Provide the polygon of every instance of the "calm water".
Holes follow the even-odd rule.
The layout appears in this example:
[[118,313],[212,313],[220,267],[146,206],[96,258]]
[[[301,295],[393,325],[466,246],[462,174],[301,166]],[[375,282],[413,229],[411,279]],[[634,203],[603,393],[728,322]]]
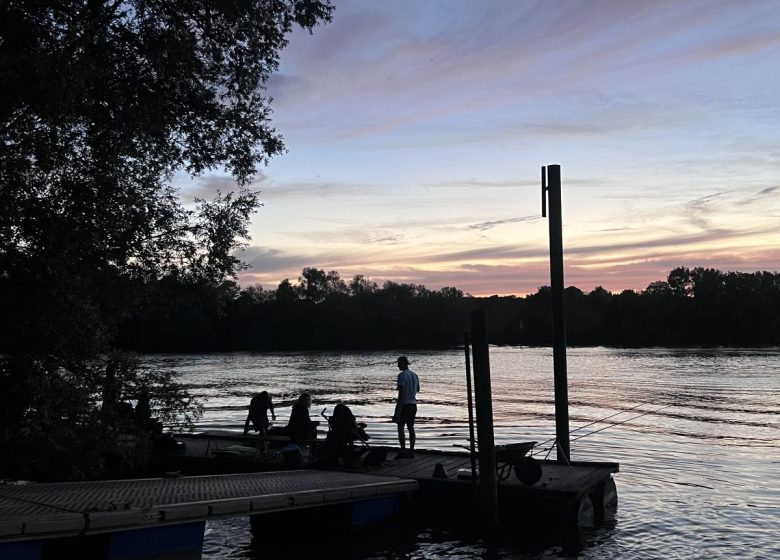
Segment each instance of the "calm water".
[[[617,461],[622,471],[615,475],[620,503],[614,526],[601,528],[588,537],[578,557],[598,559],[655,558],[780,558],[780,350],[629,350],[592,348],[568,350],[568,363],[571,430],[608,418],[571,434],[573,459]],[[342,401],[350,405],[358,418],[367,423],[372,443],[397,445],[392,415],[396,372],[394,353],[289,353],[281,354],[221,354],[147,357],[146,362],[177,369],[190,390],[205,399],[206,411],[198,427],[241,430],[251,394],[266,389],[274,396],[279,423],[286,423],[292,401],[302,390],[313,394],[312,417]],[[532,440],[543,442],[555,436],[551,349],[490,348],[496,443]],[[463,351],[409,353],[413,369],[422,378],[417,430],[418,448],[449,450],[468,441]],[[523,559],[563,557],[564,553],[556,547],[531,551],[509,544],[492,546],[479,542],[466,542],[451,534],[422,530],[390,539],[374,537],[354,545],[348,555],[353,558],[400,559],[469,558]],[[246,518],[207,523],[203,558],[251,559],[264,557],[252,542]],[[325,549],[315,555],[331,557]]]

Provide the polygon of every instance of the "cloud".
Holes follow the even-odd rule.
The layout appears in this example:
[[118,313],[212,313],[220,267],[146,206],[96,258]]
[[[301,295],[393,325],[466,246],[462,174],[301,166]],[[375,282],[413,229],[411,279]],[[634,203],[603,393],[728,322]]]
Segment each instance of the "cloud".
[[467,229],[482,231],[486,231],[505,224],[525,222],[534,222],[542,219],[538,216],[526,216],[524,217],[511,218],[505,219],[478,223],[467,226]]
[[[310,231],[301,233],[298,237],[302,237],[318,243],[343,244],[348,245],[353,247],[358,246],[366,247],[380,245],[399,245],[410,237],[408,233],[392,233],[384,229],[373,228],[369,229],[365,227],[357,225],[349,225],[338,228],[333,228],[326,230]],[[375,246],[372,254],[377,250]]]
[[685,210],[687,213],[687,218],[689,222],[703,229],[710,229],[710,222],[708,218],[715,210],[712,204],[713,200],[726,194],[725,192],[720,192],[691,200],[685,204]]
[[269,273],[277,273],[292,270],[301,270],[306,266],[310,266],[313,257],[304,255],[286,253],[282,251],[258,246],[250,246],[235,255],[250,266],[249,270],[241,275],[243,276],[252,275],[261,275]]
[[[667,78],[700,61],[702,57],[732,56],[736,51],[747,55],[773,48],[778,37],[773,29],[755,31],[755,25],[736,26],[733,21],[748,21],[754,14],[770,10],[771,4],[756,3],[748,8],[728,2],[691,3],[657,2],[643,4],[606,2],[564,3],[541,7],[532,3],[507,1],[486,3],[460,2],[455,7],[411,2],[388,5],[339,2],[332,24],[316,29],[314,38],[300,32],[293,37],[293,48],[283,56],[284,74],[272,82],[271,90],[280,105],[290,103],[304,112],[299,122],[311,124],[310,116],[316,114],[319,122],[326,120],[341,130],[330,141],[358,138],[456,114],[462,114],[518,99],[547,98],[553,92],[579,92],[622,70],[650,80],[655,74],[637,65],[658,67]],[[598,133],[599,121],[593,121],[588,129],[562,123],[536,123],[537,129],[569,134]],[[611,119],[603,119],[599,125],[609,128]],[[729,30],[725,37],[721,27]]]
[[297,199],[309,199],[316,197],[328,199],[365,194],[371,187],[361,184],[362,185],[340,182],[322,181],[269,181],[262,188],[262,198],[266,200]]
[[[715,0],[628,2],[593,0],[545,4],[513,1],[425,3],[419,2],[370,3],[338,0],[333,23],[316,29],[313,36],[298,31],[282,56],[282,70],[269,82],[269,92],[276,97],[274,121],[298,149],[292,165],[280,166],[260,184],[263,200],[277,200],[268,236],[255,236],[290,251],[267,255],[269,268],[255,271],[259,279],[325,262],[335,268],[444,282],[448,274],[473,286],[510,286],[512,275],[545,271],[547,244],[509,205],[507,188],[520,190],[521,215],[538,207],[538,163],[559,157],[573,177],[565,179],[566,231],[574,241],[563,249],[575,278],[630,285],[677,258],[719,257],[726,263],[744,247],[744,254],[759,255],[758,245],[771,245],[779,230],[771,225],[780,210],[777,192],[778,142],[773,117],[780,116],[772,91],[771,64],[778,50],[777,7],[773,0],[743,3]],[[522,232],[523,246],[510,244],[509,233]],[[216,180],[205,192],[223,185]]]
[[[284,278],[296,279],[302,269],[308,266],[338,271],[344,279],[361,273],[381,284],[387,280],[425,285],[432,290],[451,285],[473,295],[498,295],[534,293],[539,286],[549,285],[549,266],[547,253],[543,248],[533,252],[534,260],[518,263],[467,262],[455,260],[441,259],[444,265],[431,269],[436,259],[403,259],[404,265],[392,264],[392,261],[373,261],[355,254],[344,259],[341,255],[295,255],[254,247],[254,268],[240,274],[241,285],[260,283],[273,288]],[[695,246],[675,248],[663,248],[650,254],[638,255],[629,261],[624,257],[600,255],[597,264],[580,259],[588,254],[585,250],[565,255],[565,284],[589,291],[599,285],[610,291],[621,291],[625,289],[641,290],[654,281],[665,280],[669,271],[678,266],[715,268],[725,271],[753,272],[759,270],[780,271],[780,249],[757,247],[703,252]],[[485,251],[485,256],[503,255],[508,252],[506,248]]]
[[775,197],[775,193],[780,193],[780,186],[771,186],[759,190],[758,193],[752,194],[735,203],[741,206],[746,206],[756,204],[766,205],[768,201]]
[[[180,189],[182,202],[191,203],[197,198],[207,200],[211,200],[220,192],[224,194],[230,192],[237,191],[239,187],[234,178],[228,175],[222,174],[213,173],[189,179],[185,182],[182,178],[177,181]],[[265,175],[261,170],[255,174],[255,178],[249,186],[250,189],[259,190],[260,187],[267,179]]]
[[673,250],[680,247],[695,247],[728,240],[749,239],[753,237],[780,232],[780,225],[773,227],[760,229],[746,230],[715,229],[684,235],[668,235],[628,242],[611,242],[607,244],[574,246],[569,248],[564,248],[564,253],[595,257],[623,252],[627,250],[636,250],[665,248]]

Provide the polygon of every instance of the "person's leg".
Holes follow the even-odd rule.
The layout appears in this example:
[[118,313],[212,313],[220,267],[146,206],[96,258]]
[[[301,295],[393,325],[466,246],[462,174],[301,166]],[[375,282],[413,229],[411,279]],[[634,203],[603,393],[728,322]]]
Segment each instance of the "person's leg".
[[[269,426],[267,422],[261,426],[259,433],[260,436],[264,436],[268,434]],[[262,440],[262,450],[263,454],[268,454],[269,450],[269,442],[266,440]],[[260,449],[258,446],[258,451]]]
[[408,422],[410,453],[413,457],[415,448],[416,436],[414,426],[415,422],[417,409],[416,405],[411,405],[410,408]]
[[404,424],[400,421],[397,426],[398,432],[398,437],[400,445],[401,451],[405,451],[405,441]]

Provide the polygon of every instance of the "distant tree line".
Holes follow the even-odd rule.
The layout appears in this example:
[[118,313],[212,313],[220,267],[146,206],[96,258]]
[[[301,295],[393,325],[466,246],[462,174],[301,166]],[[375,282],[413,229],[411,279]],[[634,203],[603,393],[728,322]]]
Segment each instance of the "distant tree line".
[[[381,286],[360,274],[346,282],[337,272],[305,267],[295,283],[285,278],[274,291],[256,285],[241,289],[233,282],[206,285],[167,278],[146,292],[152,295],[118,331],[118,346],[141,352],[366,350],[378,349],[451,348],[462,343],[464,331],[469,329],[469,311],[479,307],[487,309],[490,343],[502,345],[546,346],[552,343],[550,287],[545,286],[527,297],[503,296],[473,297],[452,286],[430,291],[426,286],[388,281]],[[616,295],[598,286],[588,293],[572,286],[565,289],[568,344],[572,346],[665,347],[706,346],[780,346],[780,274],[768,272],[722,272],[716,269],[679,267],[671,271],[665,281],[653,282],[643,291],[626,290]]]

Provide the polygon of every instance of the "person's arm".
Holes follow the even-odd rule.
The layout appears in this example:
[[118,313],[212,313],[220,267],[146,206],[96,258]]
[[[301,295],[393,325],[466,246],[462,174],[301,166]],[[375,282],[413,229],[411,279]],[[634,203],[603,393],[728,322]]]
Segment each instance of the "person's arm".
[[276,416],[274,410],[273,402],[272,401],[269,396],[269,409],[271,413],[273,421],[274,420],[276,420]]

